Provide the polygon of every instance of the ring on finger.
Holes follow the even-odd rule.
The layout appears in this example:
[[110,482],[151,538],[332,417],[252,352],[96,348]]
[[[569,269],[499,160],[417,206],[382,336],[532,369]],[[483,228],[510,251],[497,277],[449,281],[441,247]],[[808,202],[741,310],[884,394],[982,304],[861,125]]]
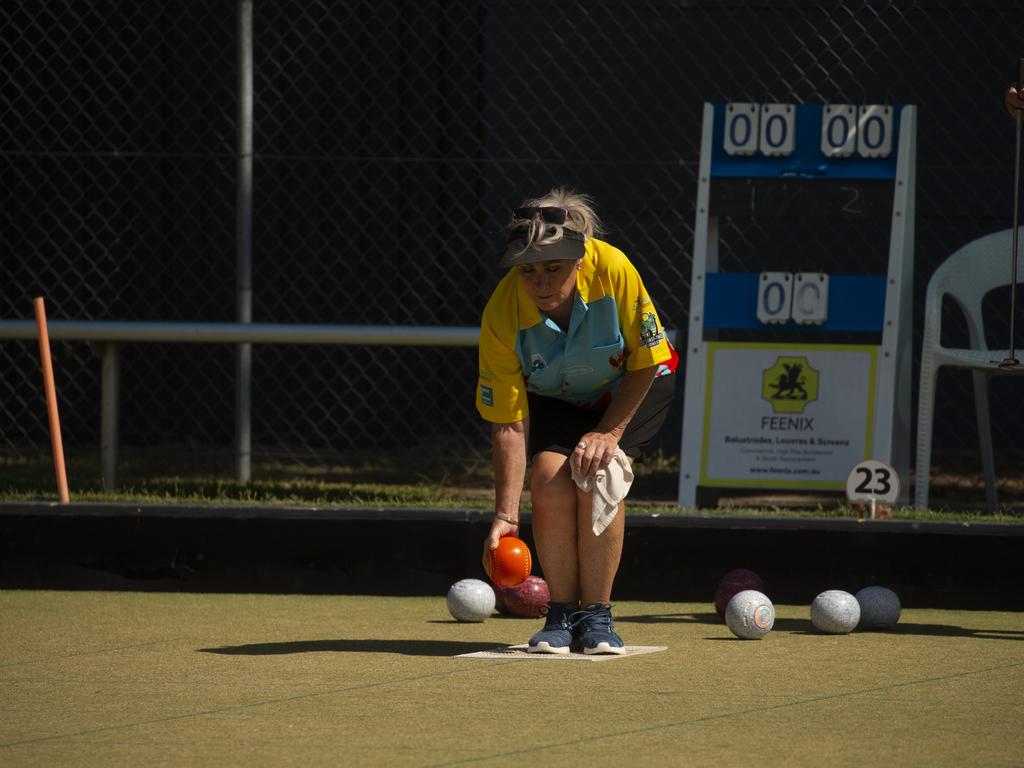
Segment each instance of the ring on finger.
[[581,449],[585,449],[587,446],[587,442],[582,440],[577,443],[577,448]]

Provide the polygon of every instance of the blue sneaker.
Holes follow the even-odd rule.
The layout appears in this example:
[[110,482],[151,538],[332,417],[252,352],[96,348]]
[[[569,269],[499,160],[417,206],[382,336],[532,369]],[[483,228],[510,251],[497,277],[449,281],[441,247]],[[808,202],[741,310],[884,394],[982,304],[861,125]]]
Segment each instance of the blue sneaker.
[[569,654],[573,639],[573,626],[570,622],[570,615],[575,606],[568,604],[549,602],[544,628],[533,636],[529,641],[527,651],[531,653]]
[[614,654],[621,655],[625,653],[625,648],[622,639],[614,630],[611,612],[611,606],[601,603],[593,603],[576,612],[570,619],[570,623],[575,629],[577,644],[584,654]]

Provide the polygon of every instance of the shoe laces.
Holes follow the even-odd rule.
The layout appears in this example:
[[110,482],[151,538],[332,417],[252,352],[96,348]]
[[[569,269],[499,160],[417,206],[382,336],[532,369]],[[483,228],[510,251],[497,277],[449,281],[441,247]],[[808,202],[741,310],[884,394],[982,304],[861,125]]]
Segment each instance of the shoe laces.
[[546,616],[545,629],[563,629],[571,631],[582,625],[585,630],[600,629],[611,632],[613,624],[610,605],[595,603],[573,612],[568,611],[563,605],[551,603]]
[[573,613],[569,618],[570,627],[574,629],[581,624],[586,632],[597,629],[611,632],[612,626],[611,606],[595,603]]

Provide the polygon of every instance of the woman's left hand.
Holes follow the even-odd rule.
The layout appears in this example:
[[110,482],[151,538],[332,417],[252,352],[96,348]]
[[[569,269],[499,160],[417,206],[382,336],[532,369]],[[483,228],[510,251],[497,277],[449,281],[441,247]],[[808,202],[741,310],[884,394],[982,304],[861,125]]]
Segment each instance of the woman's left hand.
[[607,468],[612,461],[618,446],[618,442],[611,434],[599,432],[588,432],[580,438],[570,458],[570,465],[573,470],[584,476],[591,476],[601,469]]

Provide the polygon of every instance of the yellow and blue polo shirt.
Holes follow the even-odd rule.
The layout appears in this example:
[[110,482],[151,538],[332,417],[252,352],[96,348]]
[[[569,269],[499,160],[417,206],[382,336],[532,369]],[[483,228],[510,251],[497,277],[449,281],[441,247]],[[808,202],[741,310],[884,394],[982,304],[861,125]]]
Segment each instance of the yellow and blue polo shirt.
[[582,407],[599,407],[609,401],[625,371],[659,366],[658,376],[675,373],[679,358],[665,337],[664,330],[636,269],[621,250],[593,238],[587,241],[577,280],[575,300],[567,333],[540,312],[525,290],[515,267],[500,281],[487,304],[482,317],[479,348],[479,376],[476,398],[477,409],[486,421],[497,423],[521,422],[528,414],[527,392],[563,400]]

